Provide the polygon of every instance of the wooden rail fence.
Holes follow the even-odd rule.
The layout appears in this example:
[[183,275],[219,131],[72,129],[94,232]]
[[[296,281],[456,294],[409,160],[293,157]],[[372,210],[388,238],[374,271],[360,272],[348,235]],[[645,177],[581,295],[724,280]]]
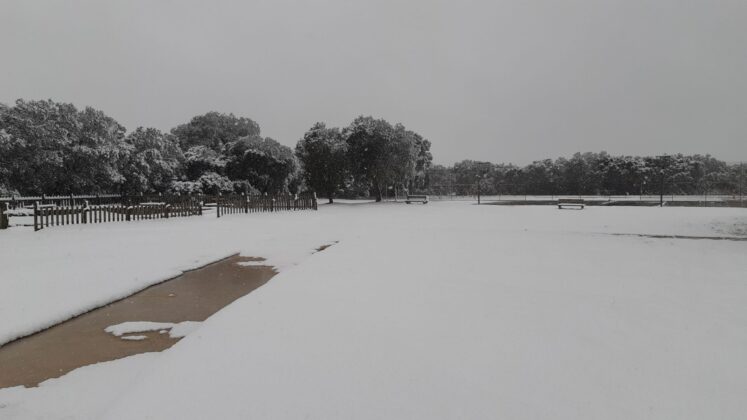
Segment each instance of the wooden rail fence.
[[168,204],[172,204],[189,199],[204,202],[214,202],[216,196],[200,194],[188,195],[155,194],[141,195],[101,194],[75,195],[64,195],[16,196],[0,197],[0,209],[4,203],[9,210],[22,209],[31,209],[35,202],[41,205],[70,206],[82,205],[87,201],[90,205],[119,204],[133,205],[150,202],[164,202]]
[[90,205],[86,202],[82,205],[63,206],[34,204],[33,211],[33,220],[34,230],[37,231],[48,227],[75,224],[89,224],[157,219],[164,218],[193,216],[202,214],[202,205],[198,202],[191,199],[169,204],[165,203],[143,203],[135,205],[115,204]]
[[315,193],[303,193],[298,195],[289,194],[273,195],[190,195],[186,196],[170,195],[141,195],[131,196],[110,194],[106,195],[81,195],[25,197],[0,197],[0,229],[9,228],[9,216],[33,216],[33,226],[36,231],[52,226],[133,221],[139,220],[202,215],[204,205],[213,206],[206,203],[215,203],[217,218],[228,214],[304,210],[317,210],[317,199]]
[[43,205],[72,206],[85,204],[83,203],[87,201],[92,204],[107,204],[122,203],[126,199],[143,197],[150,201],[153,196],[127,196],[116,194],[99,194],[77,195],[69,194],[71,195],[55,195],[49,196],[45,195],[35,196],[20,196],[0,197],[0,207],[4,202],[9,210],[33,207],[34,202]]
[[216,211],[218,219],[223,215],[242,213],[285,211],[304,210],[318,210],[316,193],[306,193],[304,194],[294,195],[288,194],[271,196],[263,195],[235,195],[231,196],[217,197],[216,202]]

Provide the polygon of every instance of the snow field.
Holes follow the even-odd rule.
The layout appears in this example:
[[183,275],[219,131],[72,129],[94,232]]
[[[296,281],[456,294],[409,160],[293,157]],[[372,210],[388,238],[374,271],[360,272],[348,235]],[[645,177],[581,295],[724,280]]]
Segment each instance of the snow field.
[[[0,417],[83,418],[258,418],[367,419],[512,418],[521,419],[738,418],[747,408],[742,396],[747,390],[747,327],[746,242],[647,238],[608,235],[614,233],[707,236],[737,235],[747,218],[741,209],[633,208],[588,208],[583,211],[560,211],[551,207],[474,206],[464,203],[432,203],[424,207],[389,204],[323,206],[316,214],[225,217],[220,228],[208,219],[197,223],[221,234],[205,235],[206,243],[224,242],[247,255],[267,257],[269,265],[281,261],[282,272],[266,285],[221,310],[169,350],[151,358],[141,356],[83,368],[36,388],[0,390]],[[126,242],[145,245],[124,248],[127,260],[152,259],[163,242],[189,238],[194,225],[155,223],[157,233],[127,229]],[[201,249],[183,245],[181,262],[176,255],[143,264],[162,268],[186,266]],[[108,227],[103,225],[88,232],[69,232],[67,240],[90,237],[89,253],[97,254],[96,239],[104,243]],[[340,243],[310,257],[313,248],[336,240]],[[41,320],[52,314],[33,302],[28,300]],[[70,262],[57,267],[60,274],[77,272]],[[130,387],[105,385],[121,375]],[[102,385],[95,395],[81,392],[93,383]],[[53,391],[78,402],[73,406],[52,395]],[[103,288],[96,298],[105,300]]]

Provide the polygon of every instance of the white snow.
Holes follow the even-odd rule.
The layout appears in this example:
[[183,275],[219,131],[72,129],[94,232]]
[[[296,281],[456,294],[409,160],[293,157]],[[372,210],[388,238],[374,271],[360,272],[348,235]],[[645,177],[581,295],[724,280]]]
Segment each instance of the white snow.
[[113,362],[101,363],[83,367],[69,373],[63,377],[46,381],[34,388],[17,387],[0,389],[0,419],[7,420],[43,419],[88,420],[99,420],[103,412],[108,409],[114,398],[137,384],[143,373],[155,363],[164,354],[160,353],[145,353],[117,360]]
[[125,336],[121,337],[122,340],[135,341],[141,341],[147,339],[148,337],[144,335],[132,335],[130,336]]
[[177,276],[183,271],[201,266],[240,252],[244,255],[269,258],[265,263],[281,270],[304,259],[326,236],[295,234],[291,232],[280,234],[288,225],[302,226],[307,222],[313,223],[323,216],[309,212],[287,212],[271,214],[232,215],[216,219],[215,215],[136,222],[52,227],[35,233],[31,228],[13,228],[0,232],[0,284],[3,290],[0,299],[0,345],[19,337],[33,333],[90,310],[127,296],[148,286]]
[[176,325],[173,323],[156,322],[146,321],[131,321],[109,326],[105,330],[106,332],[119,337],[124,334],[133,333],[137,333],[161,330],[164,329],[170,329]]
[[[153,322],[149,321],[130,321],[106,327],[105,331],[118,337],[122,336],[126,334],[147,332],[154,331],[158,331],[163,334],[168,330],[169,334],[171,338],[181,338],[197,329],[201,323],[197,321],[185,321],[177,323]],[[148,338],[147,336],[128,336],[121,339],[135,340]],[[141,338],[131,338],[133,337],[143,337]]]
[[[0,318],[13,321],[0,326],[5,337],[16,335],[161,278],[164,271],[190,267],[206,256],[239,251],[244,255],[264,257],[282,270],[272,281],[208,318],[198,330],[155,358],[140,356],[83,368],[36,388],[0,390],[0,418],[165,418],[380,419],[502,418],[521,419],[740,418],[747,409],[747,305],[747,242],[618,236],[612,234],[743,236],[747,213],[744,209],[590,207],[582,211],[560,211],[550,206],[505,207],[439,202],[426,205],[382,204],[320,206],[320,212],[236,215],[214,220],[196,218],[135,224],[52,229],[41,234],[12,231],[13,240],[0,242],[0,267],[11,267],[0,301]],[[60,244],[80,244],[68,249],[66,259],[57,255]],[[324,251],[312,255],[316,246],[340,241]],[[97,269],[81,269],[90,261]]]
[[198,329],[202,322],[190,321],[184,321],[174,325],[170,330],[169,334],[171,338],[181,338],[186,336]]
[[267,263],[264,261],[243,261],[235,263],[240,266],[267,266]]

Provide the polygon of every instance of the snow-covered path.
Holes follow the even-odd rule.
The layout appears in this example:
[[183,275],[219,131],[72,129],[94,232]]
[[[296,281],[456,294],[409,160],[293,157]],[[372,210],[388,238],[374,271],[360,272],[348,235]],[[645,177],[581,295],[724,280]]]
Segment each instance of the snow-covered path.
[[[115,225],[43,232],[44,236],[16,231],[10,272],[22,279],[9,281],[14,297],[1,297],[5,318],[21,305],[37,319],[32,323],[22,318],[1,330],[6,338],[80,307],[111,298],[106,291],[120,293],[207,258],[235,251],[265,257],[281,266],[281,273],[268,284],[223,309],[171,349],[155,356],[131,358],[85,368],[31,390],[17,388],[0,391],[0,418],[132,418],[309,418],[324,419],[425,418],[575,418],[737,418],[747,410],[743,396],[747,391],[747,281],[747,242],[648,238],[608,235],[614,233],[719,236],[739,234],[747,222],[747,213],[739,209],[657,208],[589,208],[583,211],[559,211],[551,207],[474,206],[464,203],[432,203],[424,207],[392,204],[323,206],[316,214],[237,215],[219,220],[182,220],[120,227]],[[84,299],[68,299],[51,310],[36,301],[44,287],[31,294],[20,282],[52,283],[51,272],[74,288],[90,287]],[[116,262],[119,273],[100,289],[91,286],[102,279],[77,267],[86,258],[97,260],[102,272]],[[54,259],[54,241],[80,245],[63,261]],[[59,263],[49,266],[45,257],[24,268],[15,267],[30,250]],[[334,241],[340,243],[312,256],[314,247]],[[107,385],[116,377],[129,386]],[[129,272],[132,260],[145,266]]]

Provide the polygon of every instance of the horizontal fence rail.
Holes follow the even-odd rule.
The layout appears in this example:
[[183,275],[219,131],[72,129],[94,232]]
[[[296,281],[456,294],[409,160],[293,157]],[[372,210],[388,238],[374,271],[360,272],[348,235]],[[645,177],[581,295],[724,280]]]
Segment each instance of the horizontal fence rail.
[[[45,195],[35,196],[22,196],[0,197],[0,204],[5,203],[9,210],[24,209],[31,209],[35,202],[44,205],[71,206],[82,205],[87,201],[93,204],[107,204],[122,203],[127,196],[116,194],[101,194],[99,195],[94,194],[90,195],[55,195],[49,196]],[[142,197],[140,196],[131,196],[134,197]]]
[[169,204],[181,203],[186,200],[193,200],[201,202],[215,202],[220,195],[192,194],[188,195],[157,194],[137,195],[103,194],[91,194],[89,195],[58,195],[50,196],[46,195],[36,196],[18,196],[0,197],[0,209],[4,203],[8,210],[20,210],[25,209],[30,211],[35,203],[42,205],[70,206],[83,205],[86,201],[91,205],[116,204],[134,205],[151,202],[163,202]]
[[304,210],[318,210],[316,193],[303,193],[305,194],[294,195],[288,194],[271,196],[265,195],[244,195],[220,196],[216,198],[216,211],[218,219],[223,215],[242,213],[285,211]]

